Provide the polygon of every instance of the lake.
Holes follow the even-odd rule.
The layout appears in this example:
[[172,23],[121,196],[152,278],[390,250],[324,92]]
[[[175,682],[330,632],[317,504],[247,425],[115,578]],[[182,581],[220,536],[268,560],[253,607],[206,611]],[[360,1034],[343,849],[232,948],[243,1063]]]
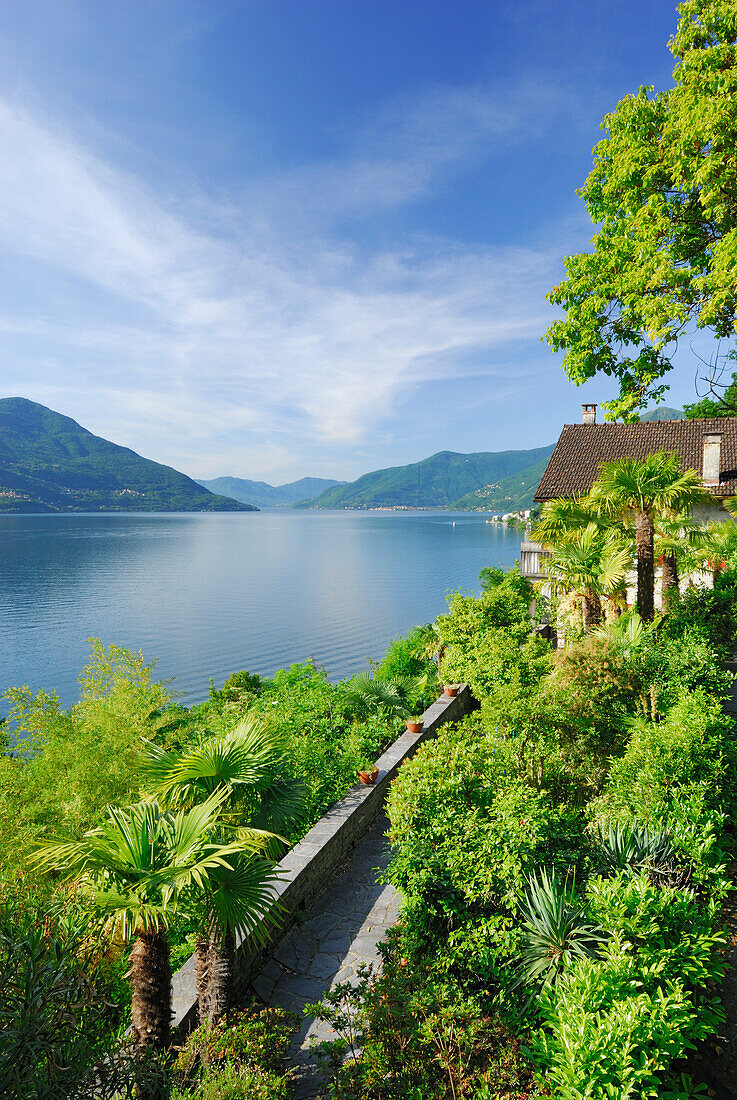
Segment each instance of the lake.
[[233,671],[244,668],[265,675],[311,656],[327,668],[331,680],[346,677],[365,667],[367,657],[380,658],[392,638],[444,612],[448,591],[479,592],[478,573],[486,565],[510,567],[518,556],[522,532],[486,523],[484,515],[436,512],[364,512],[268,511],[251,514],[89,514],[42,516],[0,516],[0,688],[24,684],[57,691],[67,706],[77,700],[77,675],[87,659],[90,635],[143,652],[147,661],[158,659],[157,676],[175,678],[172,688],[186,705],[205,698],[211,676],[218,686]]

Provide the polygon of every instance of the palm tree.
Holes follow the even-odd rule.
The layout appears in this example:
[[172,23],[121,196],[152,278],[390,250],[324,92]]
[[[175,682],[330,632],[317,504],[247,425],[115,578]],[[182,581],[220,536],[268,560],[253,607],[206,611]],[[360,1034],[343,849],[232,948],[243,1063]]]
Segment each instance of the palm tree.
[[348,707],[356,718],[365,718],[372,714],[380,714],[389,718],[398,717],[405,718],[411,711],[410,703],[420,695],[427,681],[421,677],[396,677],[389,681],[373,676],[368,672],[363,672],[354,676],[347,684],[344,693],[344,699]]
[[533,539],[548,548],[556,547],[575,539],[580,531],[593,523],[602,530],[608,529],[611,525],[601,513],[600,509],[586,497],[577,496],[569,498],[562,497],[546,501],[532,534]]
[[660,451],[649,455],[642,461],[630,458],[602,464],[598,478],[592,487],[590,498],[605,514],[622,522],[634,524],[637,565],[637,604],[643,620],[652,621],[654,614],[654,541],[655,519],[660,512],[686,514],[696,505],[708,499],[702,488],[698,475],[692,470],[683,471],[678,455]]
[[662,515],[656,520],[655,539],[655,552],[661,560],[661,602],[664,610],[670,606],[673,594],[678,592],[681,572],[689,573],[703,566],[704,560],[712,546],[712,537],[708,529],[684,516],[674,516]]
[[613,532],[604,532],[594,523],[590,523],[578,533],[575,541],[562,542],[545,563],[546,571],[554,586],[579,594],[581,598],[583,625],[587,633],[601,621],[601,596],[614,594],[622,585],[630,565],[630,550]]
[[236,857],[212,874],[203,888],[205,916],[197,940],[195,954],[199,1017],[201,1021],[217,1022],[233,1004],[236,941],[247,937],[263,943],[276,909],[264,903],[263,889],[271,873],[264,857],[279,858],[286,843],[279,834],[300,815],[304,794],[302,783],[288,775],[284,736],[263,719],[249,714],[227,735],[212,738],[179,753],[148,742],[144,743],[142,770],[143,782],[164,802],[171,805],[194,805],[216,793],[223,799],[217,833],[221,840],[236,836],[244,848]]
[[[175,911],[192,907],[195,893],[204,888],[216,890],[218,882],[229,874],[248,846],[241,839],[222,844],[212,838],[226,794],[216,791],[202,803],[186,811],[164,812],[156,802],[142,802],[125,808],[109,807],[107,821],[75,841],[46,845],[34,855],[34,864],[42,870],[60,872],[65,880],[81,879],[91,886],[94,908],[128,941],[133,938],[129,975],[132,992],[132,1025],[138,1047],[162,1051],[170,1042],[171,1000],[171,975],[168,928]],[[257,891],[259,907],[266,912],[271,904],[271,886],[274,875],[263,867]]]

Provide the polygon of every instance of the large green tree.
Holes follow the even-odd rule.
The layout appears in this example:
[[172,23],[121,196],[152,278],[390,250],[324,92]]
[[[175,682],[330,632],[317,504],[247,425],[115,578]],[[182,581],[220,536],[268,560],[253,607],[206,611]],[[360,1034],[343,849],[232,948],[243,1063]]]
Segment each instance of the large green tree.
[[553,349],[565,351],[564,368],[577,385],[602,372],[619,380],[620,396],[607,404],[607,416],[637,419],[637,408],[666,391],[662,379],[671,368],[677,338],[695,327],[710,330],[716,337],[734,339],[737,314],[737,4],[734,0],[688,0],[680,4],[677,30],[669,45],[677,61],[672,89],[658,93],[647,87],[623,99],[602,124],[607,136],[596,146],[594,166],[580,193],[597,228],[592,250],[566,258],[567,278],[552,290],[548,298],[564,310],[564,317],[551,325],[546,336]]

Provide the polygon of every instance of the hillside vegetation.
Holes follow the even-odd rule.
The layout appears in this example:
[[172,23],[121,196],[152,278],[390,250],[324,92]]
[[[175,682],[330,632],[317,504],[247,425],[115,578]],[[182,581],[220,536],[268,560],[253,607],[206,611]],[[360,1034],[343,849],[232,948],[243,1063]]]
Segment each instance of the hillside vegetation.
[[[502,496],[511,496],[511,487],[501,485],[502,479],[513,478],[534,467],[543,468],[553,450],[552,446],[529,450],[461,454],[445,450],[417,463],[370,472],[351,483],[330,489],[311,502],[310,507],[339,509],[389,507],[440,508],[499,507],[480,502],[477,506],[462,502],[468,495],[487,488],[498,489]],[[524,484],[519,487],[525,500],[534,491],[541,475],[529,472]],[[512,510],[523,506],[515,497],[505,506]]]
[[460,510],[482,510],[500,513],[532,508],[535,492],[547,465],[548,456],[517,473],[501,478],[498,482],[487,485],[468,494],[455,502],[454,507]]
[[185,475],[167,466],[145,459],[133,451],[92,434],[72,419],[26,398],[0,398],[0,512],[149,511],[250,511],[256,509],[210,492]]

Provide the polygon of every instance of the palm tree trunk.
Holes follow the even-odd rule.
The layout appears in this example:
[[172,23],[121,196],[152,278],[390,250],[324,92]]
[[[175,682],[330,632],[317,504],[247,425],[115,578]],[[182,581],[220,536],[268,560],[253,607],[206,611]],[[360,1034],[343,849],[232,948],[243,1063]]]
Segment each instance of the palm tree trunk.
[[602,614],[601,602],[597,594],[591,591],[583,592],[582,601],[582,613],[584,632],[588,633],[601,622]]
[[130,955],[130,969],[129,974],[132,992],[131,1010],[133,1030],[137,1043],[140,1047],[161,1051],[167,1049],[170,1043],[171,1005],[171,968],[168,936],[165,930],[143,933],[139,932]]
[[208,997],[208,1021],[212,1024],[217,1023],[233,1006],[234,996],[235,940],[232,931],[228,930],[223,934],[218,930],[210,936],[208,962],[209,966]]
[[635,534],[637,561],[637,604],[640,616],[646,622],[652,621],[654,614],[654,527],[652,518],[646,511],[637,511],[635,518]]
[[198,936],[195,949],[195,961],[196,983],[198,999],[198,1016],[200,1025],[204,1023],[209,1019],[209,1003],[210,947],[209,938],[206,930],[202,930]]
[[661,582],[662,604],[664,610],[669,609],[672,601],[672,596],[678,592],[679,584],[679,578],[677,562],[675,554],[664,554],[662,560],[662,573]]

